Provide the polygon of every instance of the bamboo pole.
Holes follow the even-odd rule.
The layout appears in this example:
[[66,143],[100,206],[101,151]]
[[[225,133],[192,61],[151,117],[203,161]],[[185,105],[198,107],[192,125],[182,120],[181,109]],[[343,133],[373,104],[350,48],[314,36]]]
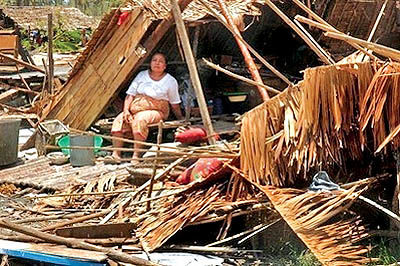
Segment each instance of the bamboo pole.
[[101,217],[110,212],[112,210],[105,210],[100,212],[87,215],[79,217],[76,218],[68,221],[57,223],[53,225],[48,226],[44,228],[42,228],[42,231],[49,231],[62,227],[73,224],[89,220],[95,218]]
[[377,28],[381,19],[385,9],[388,2],[388,0],[385,0],[385,1],[382,6],[378,16],[371,31],[367,40],[369,43],[372,40],[373,36],[374,35]]
[[[67,149],[88,150],[97,150],[116,151],[114,150],[121,151],[126,151],[131,152],[138,151],[142,152],[143,151],[148,151],[147,149],[129,148],[123,148],[105,147],[83,146],[66,146],[68,147],[63,147],[63,149]],[[193,151],[192,157],[200,157],[204,156],[209,157],[207,156],[215,157],[217,156],[223,158],[234,158],[238,156],[238,154],[235,154],[220,152],[213,153],[209,152],[206,153],[196,152]],[[163,153],[179,156],[182,156],[187,155],[191,152],[168,151],[163,151]],[[47,149],[60,149],[60,147],[59,146],[51,145],[45,145],[46,150]],[[153,157],[150,157],[146,158],[142,158],[143,159],[156,160],[158,159]],[[157,157],[162,158],[165,159],[169,157]],[[126,159],[130,161],[133,159],[129,158],[131,159]],[[125,158],[122,158],[118,160],[122,160]]]
[[[329,27],[331,30],[332,31],[340,33],[340,31],[339,31],[335,28],[320,17],[314,12],[300,1],[298,0],[293,0],[293,2],[297,5],[311,17],[320,23],[324,25]],[[362,47],[356,44],[349,44],[353,47],[358,50],[359,50],[367,55],[372,59],[379,59],[373,55],[365,49]],[[299,15],[295,16],[298,17]]]
[[7,219],[0,219],[0,227],[8,229],[41,239],[49,242],[68,246],[69,247],[95,251],[101,252],[105,254],[111,258],[115,260],[128,263],[132,263],[135,265],[159,265],[152,262],[126,254],[112,248],[108,248],[100,247],[90,244],[86,243],[83,241],[56,236],[51,234],[42,232],[33,228],[22,226],[11,222]]
[[210,117],[205,99],[203,92],[196,65],[190,46],[190,44],[182,17],[181,11],[176,0],[171,0],[171,6],[172,11],[176,24],[176,28],[184,51],[184,55],[188,66],[191,79],[196,95],[197,101],[199,105],[201,117],[202,117],[203,123],[207,131],[207,135],[212,136],[208,139],[211,144],[215,144],[216,140],[214,136],[214,131]]
[[234,73],[209,61],[203,58],[202,60],[206,63],[206,65],[214,69],[239,80],[246,82],[252,85],[264,87],[263,88],[266,90],[275,94],[279,94],[281,91],[275,89],[271,87],[266,85],[244,77],[240,75]]
[[320,58],[325,64],[332,64],[336,63],[331,58],[326,56],[326,52],[324,53],[320,50],[322,49],[319,45],[315,45],[316,41],[310,36],[305,35],[302,31],[302,30],[298,28],[296,24],[295,24],[277,7],[270,0],[266,0],[266,4],[292,28],[306,43]]
[[48,13],[48,59],[49,65],[48,82],[49,88],[48,88],[51,95],[53,95],[54,79],[54,69],[53,50],[53,16],[51,12],[49,15]]
[[324,33],[325,36],[337,39],[343,40],[349,43],[354,43],[365,46],[367,48],[379,54],[397,61],[400,61],[400,51],[397,50],[383,45],[373,43],[360,39],[343,34],[341,34],[333,32],[328,32]]
[[[330,26],[329,24],[327,25],[317,22],[314,21],[299,15],[298,14],[295,18],[297,21],[308,24],[308,25],[313,26],[322,30],[326,31],[330,31],[338,33],[343,34],[342,32],[338,31]],[[355,48],[367,55],[371,58],[377,60],[379,59],[370,52],[363,47],[357,44],[353,43],[350,43],[348,44]]]
[[[153,164],[153,172],[150,181],[148,193],[148,198],[151,198],[152,193],[153,189],[154,179],[156,174],[157,168],[157,166],[156,159]],[[160,145],[161,141],[162,141],[163,125],[163,121],[160,121],[158,125],[158,131],[157,140],[157,144]],[[146,210],[149,211],[151,206],[151,202],[149,200],[147,203]],[[158,148],[157,146],[156,151],[155,160],[159,155],[159,147]]]
[[225,20],[223,16],[222,16],[213,9],[203,0],[197,0],[215,17],[235,36],[244,44],[246,45],[246,46],[252,54],[272,72],[290,86],[291,86],[295,85],[287,79],[289,78],[287,78],[274,67],[270,64],[253,48],[240,36],[242,35],[236,35],[236,34],[232,28]]
[[[222,13],[225,18],[226,21],[230,26],[233,30],[235,33],[234,37],[244,58],[244,60],[248,69],[251,74],[252,78],[258,83],[264,84],[263,83],[263,81],[260,75],[252,57],[245,44],[241,42],[238,36],[242,36],[239,30],[236,26],[230,13],[227,8],[225,3],[224,0],[217,0]],[[264,102],[270,98],[267,92],[263,87],[259,86],[257,86],[260,95]]]

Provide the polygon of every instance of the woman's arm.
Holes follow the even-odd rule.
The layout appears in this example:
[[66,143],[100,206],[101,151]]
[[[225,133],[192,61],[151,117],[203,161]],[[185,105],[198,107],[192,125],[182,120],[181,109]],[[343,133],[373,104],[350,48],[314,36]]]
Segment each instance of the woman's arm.
[[132,102],[135,96],[131,95],[128,94],[125,99],[124,102],[123,115],[123,119],[125,122],[129,122],[131,118],[131,114],[129,109]]
[[178,120],[180,120],[184,119],[184,118],[181,111],[180,106],[179,104],[171,104],[171,105],[173,112]]

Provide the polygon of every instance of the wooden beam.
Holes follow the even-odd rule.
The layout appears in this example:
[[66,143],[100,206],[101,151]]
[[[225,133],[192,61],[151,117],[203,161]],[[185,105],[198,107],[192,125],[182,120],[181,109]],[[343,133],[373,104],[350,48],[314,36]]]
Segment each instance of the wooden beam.
[[189,40],[184,23],[182,17],[181,11],[176,1],[177,0],[171,0],[172,10],[173,14],[176,24],[177,31],[184,51],[184,55],[188,66],[191,79],[196,94],[197,102],[198,102],[203,123],[207,131],[208,136],[210,136],[209,141],[212,145],[216,143],[214,132],[211,120],[203,92],[200,80],[197,69],[196,63],[193,56]]
[[343,34],[332,32],[327,32],[323,34],[328,37],[329,37],[346,41],[346,42],[361,45],[377,53],[389,58],[393,59],[397,61],[400,61],[400,51],[383,45],[373,43],[360,39]]
[[6,54],[0,52],[0,56],[8,59],[15,62],[28,68],[33,70],[38,71],[42,73],[44,73],[46,72],[42,69],[36,66],[30,64],[26,62],[13,57]]
[[54,80],[54,69],[53,50],[53,16],[51,12],[49,15],[48,13],[48,60],[49,66],[48,81],[48,85],[49,85],[48,89],[51,95],[53,94]]

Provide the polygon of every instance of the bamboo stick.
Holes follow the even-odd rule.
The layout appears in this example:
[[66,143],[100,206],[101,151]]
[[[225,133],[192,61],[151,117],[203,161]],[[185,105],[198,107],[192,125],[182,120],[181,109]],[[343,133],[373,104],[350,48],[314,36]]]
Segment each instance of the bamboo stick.
[[96,213],[87,215],[73,219],[68,221],[57,223],[53,225],[48,226],[44,228],[42,228],[42,231],[49,231],[62,227],[73,224],[89,220],[94,218],[101,217],[110,212],[112,210],[106,210]]
[[[63,149],[67,149],[88,150],[101,150],[112,151],[116,150],[121,151],[148,151],[147,149],[129,148],[120,148],[108,147],[74,146],[65,146],[67,147],[63,147]],[[205,153],[195,152],[190,156],[193,157],[201,157],[205,156],[205,158],[211,157],[215,157],[217,156],[221,158],[234,158],[238,156],[238,154],[232,154],[220,152],[218,153]],[[181,156],[188,155],[189,152],[167,151],[162,151],[163,153],[170,154],[178,156]],[[169,157],[150,157],[148,158],[137,158],[138,160],[142,159],[147,160],[159,160],[160,158],[165,159],[171,158]],[[60,149],[60,147],[59,146],[51,145],[45,145],[46,150],[47,149]],[[121,158],[123,159],[117,159],[122,161],[125,159]],[[131,158],[128,160],[130,161],[133,159]]]
[[[263,84],[263,81],[254,62],[254,61],[249,52],[245,44],[240,41],[239,36],[241,37],[241,34],[239,30],[236,26],[231,15],[228,10],[224,1],[225,0],[217,0],[222,13],[225,18],[226,22],[229,24],[232,29],[236,34],[234,34],[234,37],[239,48],[244,58],[244,60],[249,71],[254,81]],[[256,86],[264,102],[270,98],[267,92],[264,88],[260,86]]]
[[234,73],[207,60],[203,58],[202,60],[206,63],[206,65],[219,71],[230,76],[253,85],[262,87],[270,92],[274,93],[275,94],[279,94],[281,91],[275,89],[271,87],[266,85],[244,77]]
[[136,265],[159,265],[143,259],[128,255],[115,249],[109,248],[100,247],[77,240],[73,240],[57,236],[42,232],[33,228],[23,226],[15,224],[6,219],[0,219],[0,227],[8,229],[41,239],[42,239],[51,243],[55,243],[68,246],[68,247],[77,248],[88,250],[96,251],[104,253],[108,256],[115,260],[124,262],[128,263],[132,263]]
[[51,95],[53,95],[54,83],[54,69],[53,50],[53,14],[51,13],[49,14],[48,15],[48,57],[49,65],[48,82],[49,88],[48,88]]
[[[150,198],[153,190],[154,178],[156,174],[157,166],[156,161],[156,159],[153,164],[153,172],[150,181],[148,193],[148,198]],[[160,145],[162,140],[163,124],[162,120],[161,122],[160,120],[158,127],[157,144]],[[147,211],[149,211],[151,206],[151,202],[149,200],[146,207]],[[155,160],[159,155],[159,147],[157,147],[156,151]]]
[[176,0],[171,0],[171,7],[172,11],[176,24],[176,28],[178,32],[181,43],[184,51],[184,55],[188,66],[191,79],[196,95],[197,100],[199,105],[201,117],[202,117],[203,123],[207,131],[207,135],[211,135],[211,138],[208,138],[210,144],[215,144],[216,140],[214,136],[214,131],[206,103],[198,73],[195,61],[190,46],[190,44],[182,17],[181,11]]
[[82,212],[80,213],[74,213],[70,214],[66,213],[57,215],[48,215],[39,217],[35,217],[17,220],[15,221],[11,221],[17,224],[27,223],[32,222],[45,221],[58,219],[63,218],[73,218],[82,216],[84,213]]
[[211,148],[218,147],[220,146],[215,145],[211,145],[203,147],[192,147],[188,148],[178,147],[173,147],[164,145],[160,145],[153,143],[146,142],[133,140],[131,139],[118,137],[99,134],[96,134],[91,132],[83,131],[71,128],[70,127],[70,131],[73,132],[84,134],[92,136],[98,136],[102,137],[106,139],[113,140],[113,139],[118,140],[125,142],[134,144],[136,143],[140,144],[144,146],[153,146],[168,149],[170,150],[173,149],[190,152],[193,151],[207,149],[207,151],[211,153],[214,152],[218,153],[221,151],[214,151],[210,150]]
[[[309,8],[300,1],[298,0],[293,0],[293,2],[297,5],[311,17],[320,23],[331,28],[331,31],[340,32],[335,28],[320,17]],[[349,44],[356,49],[361,51],[367,55],[372,59],[378,59],[377,57],[373,55],[365,49],[362,47],[356,44]],[[295,16],[298,17],[299,15]]]
[[383,45],[373,43],[360,39],[343,34],[338,33],[334,32],[328,32],[324,33],[325,36],[337,39],[343,40],[349,43],[354,43],[365,46],[367,48],[379,54],[397,61],[400,61],[400,51],[397,50]]
[[334,60],[329,57],[328,57],[322,52],[321,51],[322,47],[315,45],[316,41],[310,36],[305,35],[297,26],[297,25],[292,22],[284,13],[269,0],[266,0],[266,4],[279,16],[300,36],[306,43],[320,58],[325,64],[334,64],[335,62]]
[[[128,189],[124,190],[109,191],[101,192],[97,192],[79,193],[75,193],[59,194],[45,195],[41,195],[29,196],[29,198],[39,199],[43,198],[62,197],[84,196],[100,196],[114,194],[119,194],[131,192],[135,192],[137,190],[135,189]],[[165,190],[170,190],[181,189],[178,187],[172,187],[170,188],[156,188],[158,189],[153,188],[154,191]],[[88,210],[84,210],[82,211],[86,211]]]
[[[309,19],[299,15],[298,14],[295,18],[297,21],[308,24],[308,25],[313,26],[322,30],[327,31],[331,31],[343,34],[342,32],[338,31],[328,24],[329,25],[322,24]],[[363,47],[357,44],[353,43],[349,43],[351,46],[357,49],[367,55],[372,59],[378,60],[379,59],[375,56],[373,54]]]
[[254,49],[239,35],[236,35],[235,31],[230,26],[224,19],[224,17],[222,16],[208,5],[204,0],[197,0],[215,17],[234,35],[239,38],[240,41],[246,45],[246,46],[253,55],[262,63],[276,75],[280,78],[286,83],[290,86],[293,86],[293,83],[288,80],[290,79],[287,78],[274,67],[270,64]]
[[385,9],[388,2],[388,0],[385,0],[385,1],[382,6],[378,16],[371,31],[367,40],[369,43],[372,40],[373,36],[374,35],[377,28],[381,19]]
[[[106,246],[113,246],[125,244],[133,244],[137,243],[137,239],[135,238],[104,238],[106,239],[100,238],[96,238],[98,239],[80,239],[80,240],[90,244]],[[0,235],[0,239],[7,240],[23,242],[34,243],[44,243],[47,241],[34,237],[32,237],[24,235],[12,235],[8,236]],[[65,238],[68,239],[74,240],[74,238]]]

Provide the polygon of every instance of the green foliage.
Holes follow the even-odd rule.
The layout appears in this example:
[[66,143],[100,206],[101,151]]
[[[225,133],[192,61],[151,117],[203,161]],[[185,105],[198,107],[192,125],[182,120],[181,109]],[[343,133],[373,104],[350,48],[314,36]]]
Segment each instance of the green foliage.
[[400,260],[400,247],[397,241],[398,240],[391,240],[394,242],[390,242],[394,245],[390,245],[389,242],[385,242],[381,239],[379,243],[377,245],[373,250],[370,255],[371,258],[376,258],[379,260],[375,263],[371,264],[372,265],[392,265],[396,263]]

